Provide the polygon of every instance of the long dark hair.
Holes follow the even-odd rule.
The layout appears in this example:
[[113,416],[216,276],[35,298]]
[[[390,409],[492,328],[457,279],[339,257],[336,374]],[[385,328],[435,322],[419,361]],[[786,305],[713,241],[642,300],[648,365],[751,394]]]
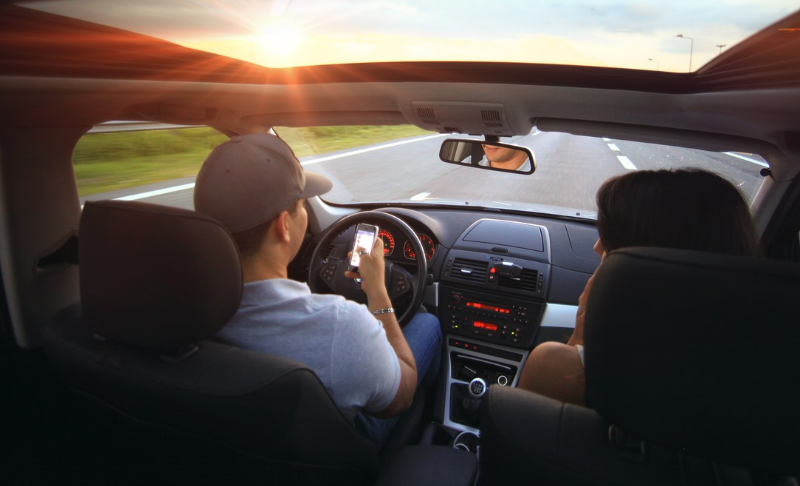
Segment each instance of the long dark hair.
[[633,172],[607,180],[597,192],[598,217],[597,224],[600,239],[607,251],[632,246],[653,246],[755,256],[761,256],[760,245],[750,210],[738,189],[718,175],[700,169],[679,169],[675,170],[640,171]]

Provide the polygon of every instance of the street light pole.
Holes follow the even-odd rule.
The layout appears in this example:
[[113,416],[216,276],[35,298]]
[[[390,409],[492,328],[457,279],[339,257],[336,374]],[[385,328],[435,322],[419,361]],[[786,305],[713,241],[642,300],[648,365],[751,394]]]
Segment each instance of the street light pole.
[[657,67],[656,70],[659,71],[659,63],[658,61],[651,58],[648,58],[648,61],[655,62]]
[[687,37],[682,34],[679,34],[675,37],[681,38],[688,39],[691,41],[690,48],[689,71],[690,73],[692,70],[692,64],[693,44],[693,38]]
[[719,48],[719,54],[721,54],[722,49],[727,46],[725,45],[717,45],[715,46]]

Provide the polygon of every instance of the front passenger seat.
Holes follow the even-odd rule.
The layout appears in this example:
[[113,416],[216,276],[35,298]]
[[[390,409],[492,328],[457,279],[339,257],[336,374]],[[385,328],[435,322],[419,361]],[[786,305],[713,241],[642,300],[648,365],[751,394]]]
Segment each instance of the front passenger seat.
[[[80,281],[82,302],[63,310],[45,330],[45,352],[77,400],[126,423],[129,429],[146,430],[153,445],[175,438],[166,463],[190,465],[199,479],[214,473],[238,483],[244,463],[258,483],[335,484],[367,484],[377,473],[379,449],[346,420],[314,373],[302,364],[292,360],[241,349],[212,340],[237,310],[242,292],[242,278],[237,249],[229,232],[213,218],[191,211],[136,202],[104,201],[86,203],[80,223]],[[202,461],[184,454],[191,449],[218,450],[211,458],[235,456],[237,466]]]
[[592,409],[562,403],[531,392],[492,386],[481,410],[481,484],[616,485],[713,485],[798,484],[792,477],[800,476],[800,356],[800,321],[796,303],[800,293],[800,265],[704,252],[650,248],[627,248],[610,253],[598,269],[586,312],[585,361],[587,400]]

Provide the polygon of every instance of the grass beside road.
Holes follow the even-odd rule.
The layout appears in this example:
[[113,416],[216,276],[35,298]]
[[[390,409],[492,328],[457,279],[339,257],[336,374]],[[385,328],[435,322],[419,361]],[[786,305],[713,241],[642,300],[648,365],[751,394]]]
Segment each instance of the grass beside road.
[[[80,196],[84,196],[196,175],[205,158],[214,147],[227,140],[226,136],[209,127],[97,133],[86,134],[78,143],[73,154],[74,169]],[[277,128],[276,130],[292,147],[298,157],[320,154],[431,133],[410,125],[394,126],[363,126],[296,128]]]

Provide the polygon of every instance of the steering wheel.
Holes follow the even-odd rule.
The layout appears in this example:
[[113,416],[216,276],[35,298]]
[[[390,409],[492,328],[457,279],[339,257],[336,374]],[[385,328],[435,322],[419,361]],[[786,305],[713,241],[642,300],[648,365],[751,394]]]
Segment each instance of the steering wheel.
[[412,246],[415,254],[416,274],[413,275],[401,266],[385,259],[385,283],[390,298],[394,303],[397,298],[411,293],[410,305],[397,317],[401,327],[408,323],[422,303],[427,272],[427,262],[422,245],[417,235],[405,222],[391,214],[374,211],[364,211],[345,216],[332,225],[318,243],[313,253],[309,268],[308,284],[312,292],[317,292],[317,282],[322,282],[334,292],[350,300],[366,304],[366,295],[356,280],[345,277],[344,273],[348,266],[347,253],[351,248],[347,245],[344,249],[337,247],[332,254],[322,258],[332,241],[345,230],[360,223],[377,224],[380,228],[382,221],[398,228],[408,240]]

